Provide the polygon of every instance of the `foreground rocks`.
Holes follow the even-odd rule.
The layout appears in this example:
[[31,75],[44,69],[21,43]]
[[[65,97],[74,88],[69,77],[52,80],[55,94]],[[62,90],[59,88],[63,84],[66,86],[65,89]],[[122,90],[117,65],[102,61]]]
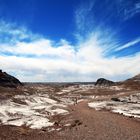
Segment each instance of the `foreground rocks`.
[[22,83],[16,78],[10,75],[5,72],[2,72],[2,70],[0,70],[0,86],[5,87],[17,87],[22,85]]

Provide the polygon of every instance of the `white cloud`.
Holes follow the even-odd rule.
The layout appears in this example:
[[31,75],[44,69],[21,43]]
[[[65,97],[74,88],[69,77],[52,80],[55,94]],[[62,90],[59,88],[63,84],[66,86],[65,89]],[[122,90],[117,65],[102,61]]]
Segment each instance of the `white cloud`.
[[8,42],[12,44],[16,43],[16,41],[20,41],[28,39],[28,40],[32,41],[37,39],[43,36],[36,34],[34,34],[28,30],[27,29],[25,26],[18,26],[17,24],[13,23],[8,23],[2,20],[0,22],[0,42],[4,42],[2,43]]
[[[32,34],[31,32],[26,29],[22,30],[21,28],[17,28],[15,31],[9,24],[6,31],[8,35],[13,32],[14,39],[12,43],[10,42],[2,42],[1,40],[0,47],[0,68],[8,72],[13,74],[18,77],[22,81],[49,81],[47,82],[53,81],[57,82],[66,81],[95,81],[97,78],[102,77],[108,78],[114,80],[121,80],[139,73],[140,61],[140,54],[136,54],[135,56],[130,56],[118,58],[113,57],[111,58],[105,57],[105,55],[108,51],[109,48],[113,48],[114,44],[113,38],[108,35],[111,32],[105,32],[101,31],[92,33],[88,36],[86,40],[81,42],[76,46],[70,45],[70,43],[63,39],[58,42],[53,42],[53,41],[41,36]],[[26,41],[22,40],[14,34],[20,34],[26,36],[30,41]],[[138,42],[134,41],[124,47],[128,47]],[[75,50],[76,47],[79,50]],[[0,33],[2,35],[3,35],[1,31]]]
[[73,51],[70,45],[66,43],[64,44],[60,44],[62,45],[58,47],[54,46],[53,48],[51,41],[47,39],[43,39],[45,38],[41,39],[38,39],[38,40],[27,43],[28,42],[18,42],[15,44],[11,46],[10,46],[7,44],[1,45],[1,52],[5,52],[14,54],[15,55],[27,55],[44,56],[52,56],[71,58],[73,54]]
[[[126,78],[127,76],[131,76],[139,73],[140,61],[140,53],[133,57],[115,58],[105,58],[103,55],[104,49],[101,48],[99,40],[95,36],[91,36],[88,40],[82,43],[78,46],[79,50],[75,51],[73,46],[64,43],[59,46],[53,46],[51,42],[47,39],[38,40],[29,43],[25,42],[18,42],[15,47],[8,45],[2,48],[0,51],[2,54],[4,49],[5,52],[12,52],[13,56],[4,55],[4,54],[0,56],[0,64],[1,68],[9,72],[16,73],[19,78],[23,81],[83,81],[92,81],[96,80],[96,78],[100,77],[104,77],[112,79],[112,78],[118,80]],[[37,57],[30,57],[24,56],[25,54],[39,56]]]

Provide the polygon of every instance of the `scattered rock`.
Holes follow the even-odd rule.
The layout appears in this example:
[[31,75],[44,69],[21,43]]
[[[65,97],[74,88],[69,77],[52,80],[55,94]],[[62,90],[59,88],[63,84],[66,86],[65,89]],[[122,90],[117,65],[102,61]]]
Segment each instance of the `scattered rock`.
[[59,122],[54,122],[54,126],[59,126]]
[[71,125],[71,127],[75,127],[83,124],[82,123],[80,120],[75,120]]
[[120,99],[118,98],[111,98],[112,101],[115,101],[120,102]]

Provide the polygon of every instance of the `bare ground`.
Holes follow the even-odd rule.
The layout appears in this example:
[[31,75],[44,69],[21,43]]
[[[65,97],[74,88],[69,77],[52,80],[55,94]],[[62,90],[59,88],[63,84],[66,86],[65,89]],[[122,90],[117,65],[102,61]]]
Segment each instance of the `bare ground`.
[[111,113],[106,111],[96,111],[93,109],[89,108],[86,101],[84,101],[77,104],[78,105],[73,105],[69,106],[69,109],[71,113],[70,115],[60,119],[63,119],[60,121],[67,121],[69,118],[71,121],[71,125],[67,127],[62,126],[60,131],[57,131],[47,132],[46,129],[36,130],[32,130],[28,128],[24,127],[4,126],[0,126],[0,140],[140,140],[140,122],[137,120],[120,115]]
[[[138,119],[126,117],[122,115],[112,113],[108,111],[102,110],[104,111],[97,111],[92,108],[88,108],[88,102],[89,101],[109,99],[113,97],[121,97],[130,95],[138,91],[133,90],[131,91],[122,89],[122,90],[117,91],[113,89],[103,88],[89,89],[85,90],[81,90],[81,88],[77,88],[72,91],[67,92],[62,94],[56,94],[64,88],[63,86],[52,86],[38,85],[40,86],[34,85],[27,85],[22,89],[12,89],[14,90],[0,88],[0,100],[11,99],[16,95],[22,95],[27,93],[34,94],[35,92],[44,94],[49,93],[51,98],[59,99],[59,97],[63,97],[66,95],[70,98],[77,96],[78,98],[81,93],[82,99],[86,99],[86,97],[91,95],[100,97],[98,99],[94,99],[88,98],[88,100],[80,102],[76,105],[72,105],[68,106],[69,113],[71,114],[62,116],[60,115],[52,116],[51,121],[57,123],[52,127],[56,130],[48,132],[53,128],[44,128],[36,130],[30,128],[26,126],[20,126],[0,125],[0,140],[140,140],[140,120]],[[16,100],[13,101],[22,104],[22,103]],[[65,126],[65,124],[69,124],[69,126]],[[124,94],[118,94],[122,92]]]
[[[74,117],[79,119],[82,123],[83,124],[79,126],[73,130],[69,132],[70,137],[71,135],[73,140],[77,139],[80,140],[80,139],[87,140],[129,140],[136,140],[140,139],[140,123],[133,119],[122,116],[105,111],[96,111],[93,109],[91,109],[88,107],[86,102],[82,102],[75,106],[70,107],[74,110],[73,115]],[[66,131],[65,134],[66,136]]]

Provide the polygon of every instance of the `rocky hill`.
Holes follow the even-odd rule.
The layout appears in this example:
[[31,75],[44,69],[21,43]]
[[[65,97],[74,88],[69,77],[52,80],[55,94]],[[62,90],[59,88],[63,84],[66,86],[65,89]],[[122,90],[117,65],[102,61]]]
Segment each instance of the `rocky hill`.
[[2,72],[2,70],[0,70],[0,86],[5,87],[17,87],[22,85],[22,83],[16,78],[10,75],[5,72]]
[[140,74],[139,74],[135,76],[126,80],[121,82],[120,84],[124,86],[126,88],[128,88],[134,90],[140,90]]
[[140,74],[137,75],[130,79],[128,80],[139,81],[140,81]]
[[95,86],[113,86],[115,83],[112,81],[102,78],[101,78],[97,80],[95,84]]

